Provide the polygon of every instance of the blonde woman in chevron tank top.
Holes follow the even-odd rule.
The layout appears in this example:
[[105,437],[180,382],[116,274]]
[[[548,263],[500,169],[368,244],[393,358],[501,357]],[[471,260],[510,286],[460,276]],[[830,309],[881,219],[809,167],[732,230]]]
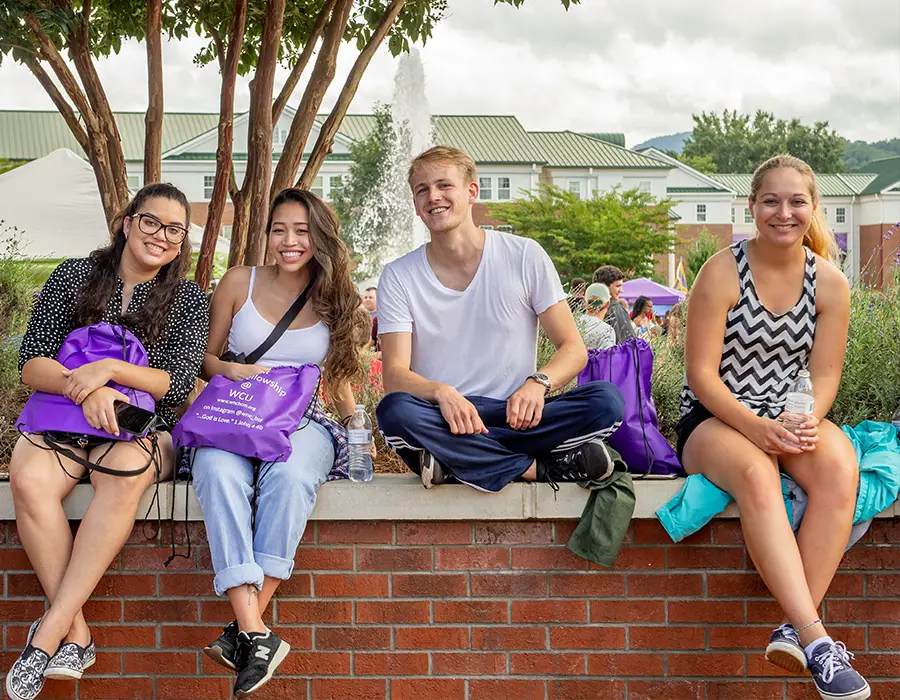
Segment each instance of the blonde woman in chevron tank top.
[[[682,418],[678,426],[678,452],[688,473],[704,475],[738,502],[745,541],[756,568],[784,612],[784,624],[774,631],[765,655],[769,661],[792,672],[810,672],[822,699],[861,700],[870,696],[868,683],[851,667],[851,656],[842,643],[830,639],[817,613],[848,543],[856,502],[858,470],[854,449],[839,428],[825,419],[838,390],[847,339],[849,312],[849,282],[832,261],[837,258],[837,246],[822,217],[815,175],[805,162],[790,156],[778,156],[763,163],[753,175],[749,203],[757,228],[756,236],[717,253],[704,265],[693,286],[689,301],[686,344],[686,384],[681,403]],[[794,434],[779,421],[788,384],[804,366],[809,370],[816,390],[813,413]],[[780,470],[792,477],[809,495],[808,507],[796,540],[785,512],[780,482]]]

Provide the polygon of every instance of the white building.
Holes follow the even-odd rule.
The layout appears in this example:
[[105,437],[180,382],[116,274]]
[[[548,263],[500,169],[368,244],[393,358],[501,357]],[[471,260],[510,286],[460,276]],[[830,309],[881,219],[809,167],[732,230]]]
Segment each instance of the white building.
[[[535,192],[539,183],[552,183],[583,197],[615,187],[642,189],[657,198],[668,197],[676,201],[672,211],[675,230],[687,246],[704,227],[717,236],[723,245],[753,232],[747,209],[750,174],[705,175],[653,148],[637,152],[624,148],[623,134],[578,133],[569,131],[527,131],[514,116],[475,116],[435,115],[435,142],[463,148],[476,161],[481,192],[475,208],[476,223],[486,226],[504,226],[488,215],[487,204],[515,199],[523,192]],[[895,242],[882,239],[890,227],[900,220],[900,157],[870,163],[867,173],[819,176],[823,207],[846,255],[845,268],[849,276],[856,278],[873,257],[872,272],[893,254]],[[162,137],[162,177],[182,189],[191,201],[193,222],[204,225],[214,182],[218,115],[213,113],[166,113]],[[35,160],[62,146],[81,155],[82,151],[57,112],[0,111],[0,158]],[[312,189],[327,200],[347,179],[351,162],[350,145],[370,134],[376,123],[373,115],[347,115]],[[143,112],[117,113],[131,188],[142,186],[144,118]],[[238,183],[245,174],[248,114],[235,117],[233,156]],[[273,170],[288,133],[295,111],[286,107],[273,132]],[[306,144],[311,149],[325,116],[319,116]],[[230,204],[225,216],[223,235],[230,234]]]

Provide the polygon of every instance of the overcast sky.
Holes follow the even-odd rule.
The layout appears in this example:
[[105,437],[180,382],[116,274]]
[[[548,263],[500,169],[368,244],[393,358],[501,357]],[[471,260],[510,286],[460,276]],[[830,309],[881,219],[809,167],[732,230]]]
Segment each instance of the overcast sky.
[[[588,0],[566,12],[558,0],[525,0],[523,7],[494,6],[492,0],[448,0],[449,13],[422,51],[428,100],[435,114],[513,114],[530,130],[624,131],[629,146],[659,135],[692,129],[691,113],[728,108],[747,112],[765,108],[784,118],[797,117],[805,121],[826,120],[845,137],[870,141],[900,136],[900,0],[811,0],[800,3],[770,0]],[[170,111],[217,111],[220,85],[216,68],[196,68],[191,60],[200,43],[189,41],[164,46],[165,106]],[[143,110],[146,106],[146,71],[144,47],[130,43],[113,60],[100,62],[99,70],[115,110]],[[52,104],[27,70],[7,60],[0,69],[0,109],[52,109]],[[350,112],[369,112],[374,103],[390,101],[395,63],[384,47],[371,63]],[[348,49],[339,62],[339,74],[324,106],[330,107],[354,58]],[[248,108],[247,81],[242,81],[237,92],[237,110]],[[278,72],[279,86],[288,71]],[[302,85],[292,103],[299,101]]]

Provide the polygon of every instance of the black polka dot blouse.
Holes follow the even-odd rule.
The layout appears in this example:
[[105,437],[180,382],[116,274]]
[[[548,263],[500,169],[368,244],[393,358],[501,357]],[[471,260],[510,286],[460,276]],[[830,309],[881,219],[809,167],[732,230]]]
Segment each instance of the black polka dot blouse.
[[[209,327],[209,306],[207,297],[194,282],[185,280],[174,301],[166,330],[155,343],[148,343],[141,334],[135,333],[147,351],[150,367],[167,372],[170,376],[169,391],[156,404],[158,414],[171,428],[178,420],[174,409],[184,403],[195,384],[207,346]],[[73,330],[75,302],[78,292],[87,279],[92,267],[90,259],[67,259],[53,271],[36,299],[19,352],[19,373],[27,362],[37,356],[55,359],[67,335]],[[101,321],[118,324],[122,302],[123,281],[119,278],[117,290],[110,300]],[[135,286],[128,310],[133,313],[143,305],[155,283],[155,279]]]

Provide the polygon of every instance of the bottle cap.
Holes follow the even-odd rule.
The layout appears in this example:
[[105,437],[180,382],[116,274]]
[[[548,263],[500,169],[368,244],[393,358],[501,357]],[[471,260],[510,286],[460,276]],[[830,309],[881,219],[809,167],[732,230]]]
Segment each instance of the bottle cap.
[[798,376],[806,378],[808,378],[810,375],[809,371],[805,369],[801,369],[798,373]]
[[355,404],[355,410],[358,411],[364,411],[366,410],[366,406],[361,404],[357,404],[356,406]]

